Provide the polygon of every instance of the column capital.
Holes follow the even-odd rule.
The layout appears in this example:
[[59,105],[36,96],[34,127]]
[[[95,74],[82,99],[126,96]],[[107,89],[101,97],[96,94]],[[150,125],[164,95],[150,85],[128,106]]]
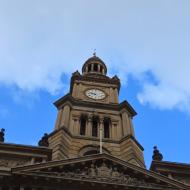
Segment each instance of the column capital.
[[92,118],[90,117],[88,117],[87,121],[90,122],[92,121]]
[[128,113],[126,109],[122,109],[120,113],[123,114],[124,114],[124,113],[128,115]]
[[100,124],[103,124],[103,121],[105,120],[101,119],[99,121]]
[[73,119],[75,120],[79,120],[80,119],[80,115],[73,115]]
[[100,118],[99,116],[99,122],[102,123],[103,123],[104,119],[105,118],[101,116]]

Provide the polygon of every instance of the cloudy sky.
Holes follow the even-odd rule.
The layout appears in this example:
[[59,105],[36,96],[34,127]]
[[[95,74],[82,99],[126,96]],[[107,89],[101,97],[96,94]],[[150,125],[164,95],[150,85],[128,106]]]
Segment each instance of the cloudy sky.
[[64,95],[68,90],[71,73],[81,68],[86,59],[91,56],[95,48],[98,55],[107,65],[110,76],[117,74],[121,78],[122,86],[120,94],[120,101],[127,99],[134,107],[139,114],[134,120],[136,136],[145,149],[145,159],[148,167],[151,160],[152,148],[156,143],[167,161],[190,162],[189,140],[190,128],[190,86],[189,82],[190,62],[190,0],[184,0],[93,0],[56,0],[52,1],[48,0],[0,0],[0,127],[6,128],[6,141],[24,144],[36,144],[44,132],[51,132],[54,126],[56,111],[52,104],[56,99]]

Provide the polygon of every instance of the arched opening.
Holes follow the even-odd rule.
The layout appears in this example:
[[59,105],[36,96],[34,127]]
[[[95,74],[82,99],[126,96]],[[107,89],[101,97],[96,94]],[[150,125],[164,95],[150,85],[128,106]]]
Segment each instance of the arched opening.
[[109,118],[105,118],[104,121],[104,138],[110,138],[110,119]]
[[92,120],[92,135],[93,137],[97,137],[98,135],[98,117],[93,117]]
[[98,64],[95,63],[94,66],[94,71],[97,72],[98,70]]
[[86,127],[86,117],[85,116],[81,116],[80,123],[80,135],[85,135]]
[[91,68],[91,64],[89,64],[88,67],[88,72],[90,72],[92,67]]
[[103,68],[104,67],[100,66],[100,72],[102,73]]
[[84,156],[96,154],[100,153],[99,152],[98,150],[90,150],[86,152],[82,155]]
[[[78,153],[79,156],[83,156],[95,154],[99,154],[100,152],[100,146],[95,144],[91,145],[87,145],[81,148]],[[102,147],[103,153],[110,154],[111,154],[109,150],[108,150],[104,147]]]

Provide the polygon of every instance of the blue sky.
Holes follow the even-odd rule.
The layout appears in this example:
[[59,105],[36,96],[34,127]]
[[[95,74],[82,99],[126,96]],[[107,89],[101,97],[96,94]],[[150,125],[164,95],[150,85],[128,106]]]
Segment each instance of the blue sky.
[[190,2],[186,0],[121,0],[117,1],[109,0],[98,0],[94,1],[84,0],[56,0],[52,1],[48,0],[16,0],[0,0],[0,119],[1,127],[6,128],[6,141],[23,144],[36,144],[45,131],[49,133],[53,130],[56,116],[56,110],[52,103],[68,91],[71,73],[81,68],[86,59],[92,55],[94,49],[98,50],[97,54],[107,65],[110,76],[116,74],[120,77],[122,84],[120,95],[120,101],[126,99],[131,103],[138,113],[134,120],[136,136],[145,149],[145,158],[147,166],[151,163],[152,146],[157,145],[164,156],[165,160],[190,163],[189,139],[190,129],[189,125],[190,117],[190,87],[188,79],[190,68],[190,27],[189,23],[190,17]]

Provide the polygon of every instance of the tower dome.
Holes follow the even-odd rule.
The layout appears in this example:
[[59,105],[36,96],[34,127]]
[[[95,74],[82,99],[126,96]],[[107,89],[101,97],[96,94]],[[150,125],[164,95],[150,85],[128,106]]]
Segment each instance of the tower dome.
[[93,56],[88,59],[84,64],[82,68],[82,73],[85,74],[97,74],[106,75],[107,73],[107,68],[104,62],[98,57],[97,57],[95,53],[94,52]]

